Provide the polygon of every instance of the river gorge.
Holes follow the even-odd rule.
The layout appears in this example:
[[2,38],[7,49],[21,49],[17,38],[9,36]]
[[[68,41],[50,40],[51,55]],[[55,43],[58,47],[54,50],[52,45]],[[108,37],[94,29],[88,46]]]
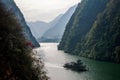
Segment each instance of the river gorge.
[[[119,80],[120,78],[120,64],[111,63],[107,62],[102,62],[88,59],[77,56],[70,55],[66,53],[65,53],[62,51],[57,50],[57,47],[58,43],[41,43],[41,47],[36,49],[39,54],[39,56],[41,56],[45,64],[45,67],[47,71],[47,74],[50,78],[50,80]],[[65,63],[78,60],[79,59],[81,59],[84,64],[89,68],[89,71],[85,72],[77,72],[65,69],[63,66]]]

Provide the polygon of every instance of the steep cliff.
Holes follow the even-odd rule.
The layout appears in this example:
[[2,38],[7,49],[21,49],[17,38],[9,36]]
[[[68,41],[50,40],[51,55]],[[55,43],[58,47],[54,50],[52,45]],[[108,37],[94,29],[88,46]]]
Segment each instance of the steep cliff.
[[106,5],[109,0],[82,0],[82,1],[78,6],[75,12],[69,22],[66,27],[66,29],[61,42],[60,43],[59,47],[57,47],[61,50],[65,50],[63,51],[68,52],[72,53],[75,50],[77,43],[81,41],[84,36],[85,36],[92,26],[92,25],[96,19],[98,14],[104,10],[106,6]]
[[86,57],[93,59],[106,61],[117,62],[119,63],[120,61],[120,4],[120,0],[83,0],[82,3],[80,3],[74,14],[68,24],[65,31],[63,38],[58,47],[58,49],[63,50],[66,52]]
[[16,5],[14,2],[14,0],[1,0],[1,3],[3,3],[7,10],[13,12],[16,17],[21,24],[21,27],[22,25],[24,35],[29,42],[30,40],[35,47],[39,47],[40,45],[39,44],[34,37],[31,32],[27,24],[26,23],[26,22],[23,15],[20,10]]
[[81,45],[77,46],[76,51],[76,52],[80,54],[79,55],[95,59],[100,60],[109,61],[118,62],[119,64],[120,60],[120,7],[119,3],[120,5],[120,0],[111,0],[104,11],[103,12],[99,14],[97,19],[94,23],[88,34],[87,34],[85,38],[82,42]]
[[32,49],[27,46],[26,44],[27,40],[26,40],[24,35],[23,32],[22,26],[19,20],[16,16],[12,11],[8,10],[7,9],[1,1],[0,2],[0,80],[48,80],[46,73],[43,69],[44,66],[40,59],[37,59],[32,57],[33,55],[31,51]]

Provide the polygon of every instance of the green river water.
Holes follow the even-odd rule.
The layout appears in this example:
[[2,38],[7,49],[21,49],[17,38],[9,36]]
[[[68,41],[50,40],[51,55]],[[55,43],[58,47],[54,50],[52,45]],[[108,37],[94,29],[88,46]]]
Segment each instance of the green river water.
[[[111,63],[107,62],[102,62],[88,59],[79,57],[77,56],[70,55],[65,53],[62,51],[58,51],[57,48],[58,43],[41,43],[41,47],[36,49],[39,54],[40,55],[41,55],[45,63],[45,67],[47,71],[47,75],[49,76],[51,80],[120,80],[120,64]],[[79,59],[81,59],[84,64],[89,68],[89,71],[85,72],[77,72],[65,69],[64,67],[63,69],[63,66],[65,63],[78,60]]]

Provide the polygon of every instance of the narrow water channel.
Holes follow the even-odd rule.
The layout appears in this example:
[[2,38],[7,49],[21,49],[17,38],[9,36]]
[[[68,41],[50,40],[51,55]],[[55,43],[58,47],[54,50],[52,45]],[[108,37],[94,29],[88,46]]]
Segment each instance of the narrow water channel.
[[[40,56],[42,56],[43,59],[45,63],[45,67],[47,70],[48,75],[47,73],[47,75],[52,79],[50,80],[120,80],[120,64],[117,64],[105,62],[101,62],[80,57],[67,54],[62,51],[58,51],[57,48],[58,43],[41,43],[41,47],[36,49]],[[89,71],[85,72],[76,72],[63,68],[64,63],[65,63],[78,60],[79,59],[81,59],[85,65],[87,65],[88,68],[89,66]]]

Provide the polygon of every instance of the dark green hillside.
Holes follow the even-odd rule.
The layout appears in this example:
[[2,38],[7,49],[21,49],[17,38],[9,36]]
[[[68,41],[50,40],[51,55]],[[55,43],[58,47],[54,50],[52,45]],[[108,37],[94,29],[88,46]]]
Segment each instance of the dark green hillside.
[[59,44],[58,49],[63,50],[66,52],[72,53],[75,49],[78,43],[82,42],[81,41],[90,29],[92,26],[97,17],[97,15],[105,9],[106,5],[109,0],[82,0],[82,1],[78,6],[76,10],[68,24],[67,23],[66,29],[61,42],[60,41],[60,46]]
[[63,50],[72,54],[74,54],[86,57],[93,59],[105,61],[117,62],[120,63],[120,4],[120,0],[83,0],[81,4],[80,3],[76,11],[69,22],[66,28],[66,30],[58,48],[58,49]]
[[36,68],[33,64],[34,60],[31,56],[31,54],[30,56],[31,51],[26,44],[26,40],[22,32],[23,32],[21,28],[21,25],[17,22],[19,22],[15,15],[9,11],[5,11],[7,10],[2,6],[2,3],[0,3],[0,80],[40,80],[38,79],[43,80],[47,80],[45,75],[44,73],[46,72],[42,71],[42,68],[43,64],[37,65],[40,67],[38,68],[36,64]]
[[86,37],[83,42],[81,47],[80,45],[76,50],[76,51],[81,53],[79,54],[86,57],[97,59],[100,60],[104,60],[111,61],[120,62],[120,7],[119,3],[120,5],[120,0],[111,0],[111,1],[107,6],[107,7],[103,13],[99,14],[97,19],[94,23],[93,26],[90,31],[86,36]]

